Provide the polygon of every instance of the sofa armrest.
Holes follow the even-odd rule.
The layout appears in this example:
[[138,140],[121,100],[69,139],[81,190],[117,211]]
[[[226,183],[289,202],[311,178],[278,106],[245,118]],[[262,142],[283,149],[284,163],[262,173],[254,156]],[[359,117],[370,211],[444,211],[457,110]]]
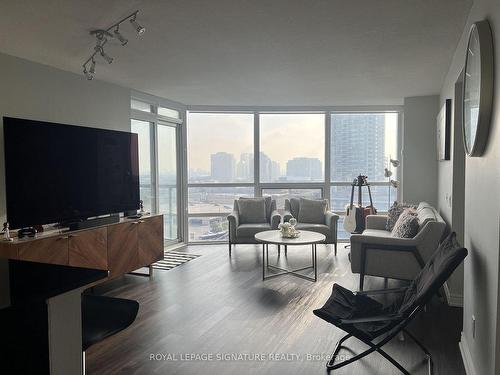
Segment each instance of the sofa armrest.
[[407,247],[415,247],[419,242],[414,238],[405,238],[391,237],[375,236],[371,236],[360,234],[352,234],[350,240],[352,244],[366,244],[383,245],[387,245],[392,247],[396,246]]
[[338,231],[338,225],[339,215],[336,214],[331,211],[326,211],[325,216],[325,223],[329,228],[329,237],[326,239],[331,243],[337,243]]
[[339,215],[336,214],[331,211],[326,211],[325,216],[325,225],[329,226],[331,228],[332,226],[336,226],[339,219]]
[[274,229],[278,229],[278,226],[281,222],[281,216],[277,210],[274,210],[271,214],[271,228]]
[[227,216],[227,217],[229,224],[229,241],[234,241],[236,238],[236,230],[239,225],[239,216],[237,211],[233,211],[232,213]]
[[372,229],[385,230],[388,217],[387,215],[367,215],[366,218],[366,229]]
[[283,213],[283,222],[288,222],[293,216],[290,212],[285,210]]

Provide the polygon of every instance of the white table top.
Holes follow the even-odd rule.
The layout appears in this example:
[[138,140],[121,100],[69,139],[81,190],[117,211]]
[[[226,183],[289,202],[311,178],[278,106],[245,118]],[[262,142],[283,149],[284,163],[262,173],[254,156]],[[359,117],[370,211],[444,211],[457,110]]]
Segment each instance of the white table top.
[[265,243],[275,244],[282,245],[303,245],[319,243],[326,241],[326,236],[320,233],[309,231],[300,231],[299,237],[295,238],[290,238],[282,237],[280,230],[268,230],[270,231],[265,231],[255,234],[255,239],[260,242]]

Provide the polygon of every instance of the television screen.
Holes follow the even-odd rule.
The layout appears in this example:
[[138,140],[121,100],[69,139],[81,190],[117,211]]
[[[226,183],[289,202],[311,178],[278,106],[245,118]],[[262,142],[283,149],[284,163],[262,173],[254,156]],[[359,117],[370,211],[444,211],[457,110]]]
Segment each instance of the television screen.
[[138,142],[136,134],[116,131],[4,117],[4,139],[6,186],[7,219],[12,229],[41,224],[77,221],[91,217],[137,209],[139,205]]

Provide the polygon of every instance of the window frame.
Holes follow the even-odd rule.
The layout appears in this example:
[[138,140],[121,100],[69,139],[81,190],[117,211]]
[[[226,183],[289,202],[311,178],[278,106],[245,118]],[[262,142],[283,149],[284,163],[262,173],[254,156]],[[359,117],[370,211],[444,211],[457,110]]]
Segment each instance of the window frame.
[[[320,189],[322,193],[322,198],[331,202],[331,186],[351,186],[351,182],[341,182],[331,181],[331,116],[335,113],[394,113],[398,114],[397,125],[397,140],[396,144],[397,154],[393,157],[400,160],[401,164],[397,171],[396,177],[400,183],[395,200],[400,200],[403,193],[403,169],[402,146],[403,124],[403,106],[348,106],[338,107],[334,106],[316,107],[271,107],[225,106],[187,106],[185,116],[185,130],[189,125],[189,113],[252,113],[254,118],[254,133],[253,137],[254,149],[254,181],[249,183],[189,183],[187,179],[187,130],[185,131],[183,140],[185,155],[183,169],[185,175],[183,192],[184,206],[184,238],[188,244],[216,244],[227,243],[227,241],[190,241],[188,233],[188,223],[189,217],[220,217],[227,216],[227,213],[188,213],[188,188],[193,187],[254,187],[254,197],[262,197],[264,189]],[[320,182],[260,182],[260,127],[259,114],[287,114],[320,113],[324,114],[324,157],[323,170],[324,180]],[[389,186],[389,182],[374,181],[369,183],[373,186]],[[343,216],[346,212],[338,210],[332,211]],[[338,242],[350,241],[345,239]]]
[[[177,245],[180,243],[184,243],[187,238],[186,234],[185,217],[185,207],[187,207],[187,200],[185,201],[184,183],[186,176],[184,169],[186,153],[186,147],[184,143],[185,135],[185,123],[187,106],[183,104],[140,92],[135,91],[131,91],[130,101],[135,100],[146,103],[151,105],[151,112],[149,112],[133,109],[130,104],[129,125],[131,120],[145,121],[150,123],[150,153],[151,187],[154,204],[152,215],[159,212],[159,194],[158,145],[158,126],[171,126],[176,128],[176,139],[177,159],[176,163],[177,173],[177,239],[171,240],[164,239],[164,247]],[[179,112],[179,118],[174,118],[158,114],[158,107],[170,108]]]

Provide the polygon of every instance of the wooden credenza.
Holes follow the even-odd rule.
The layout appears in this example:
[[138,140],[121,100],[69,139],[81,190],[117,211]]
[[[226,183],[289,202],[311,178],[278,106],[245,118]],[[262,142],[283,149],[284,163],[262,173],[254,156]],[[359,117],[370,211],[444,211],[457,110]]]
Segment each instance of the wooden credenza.
[[75,231],[55,231],[43,232],[32,238],[28,237],[20,239],[15,238],[12,242],[0,241],[0,257],[4,258],[88,268],[108,270],[110,278],[116,277],[153,263],[163,258],[163,215],[144,216],[140,219],[123,219],[118,223]]

